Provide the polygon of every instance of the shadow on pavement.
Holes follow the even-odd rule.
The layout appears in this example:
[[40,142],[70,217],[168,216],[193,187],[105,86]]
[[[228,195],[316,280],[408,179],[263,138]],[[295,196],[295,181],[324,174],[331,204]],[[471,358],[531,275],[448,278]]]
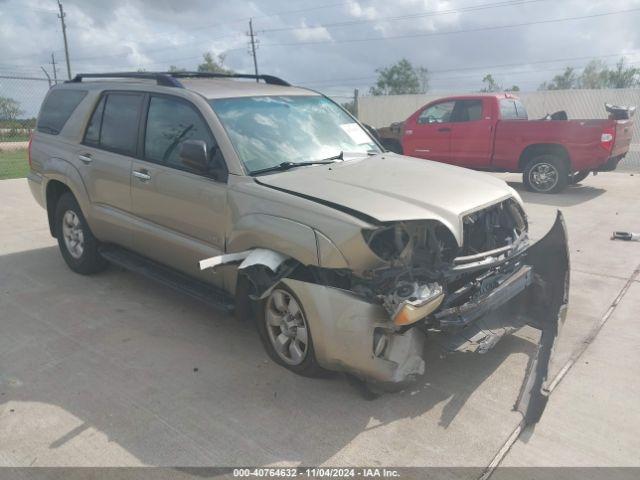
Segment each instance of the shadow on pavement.
[[[61,419],[41,418],[42,423],[53,422],[52,430],[39,426],[35,418],[22,418],[21,403],[14,403],[18,431],[33,449],[61,449],[83,439],[89,428],[95,429],[145,464],[175,466],[268,464],[291,462],[314,466],[330,460],[364,432],[387,426],[395,432],[381,448],[390,450],[386,458],[362,457],[364,463],[381,462],[411,454],[414,462],[420,461],[409,447],[417,441],[433,455],[440,450],[439,440],[454,438],[446,432],[457,421],[458,441],[450,450],[472,448],[486,436],[481,424],[513,420],[508,410],[515,400],[524,371],[498,369],[513,353],[531,357],[536,345],[516,335],[505,339],[486,355],[460,354],[443,357],[434,342],[426,342],[426,373],[411,389],[367,402],[340,376],[319,380],[301,378],[268,361],[254,329],[145,279],[113,268],[97,276],[83,277],[68,271],[55,246],[0,257],[0,321],[3,333],[0,343],[0,407],[8,402],[37,402],[58,407],[76,420],[55,426]],[[472,408],[457,420],[468,401],[485,381],[490,382]],[[80,463],[92,463],[90,455]],[[421,417],[419,422],[401,422]],[[71,456],[63,463],[74,464]]]
[[566,188],[563,192],[556,194],[544,194],[534,193],[527,190],[521,182],[506,182],[519,193],[524,201],[528,203],[561,207],[568,207],[578,205],[592,200],[605,193],[605,189],[594,187],[588,185],[589,177],[581,183],[577,185],[572,185]]

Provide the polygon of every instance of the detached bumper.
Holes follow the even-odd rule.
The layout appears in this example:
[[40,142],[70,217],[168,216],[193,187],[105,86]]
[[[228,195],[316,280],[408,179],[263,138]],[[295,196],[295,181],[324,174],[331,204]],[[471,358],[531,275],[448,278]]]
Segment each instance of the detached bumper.
[[466,306],[454,315],[450,312],[443,319],[446,325],[454,327],[440,337],[448,351],[469,351],[484,353],[491,349],[504,336],[528,325],[539,330],[541,334],[536,354],[530,361],[515,407],[523,414],[526,423],[537,423],[546,405],[548,394],[546,387],[549,367],[555,343],[566,316],[569,290],[569,257],[566,230],[562,215],[559,211],[554,224],[546,235],[523,253],[524,265],[501,286],[475,305]]
[[[456,308],[441,311],[436,315],[442,327],[439,338],[449,351],[487,352],[504,336],[528,324],[542,332],[536,355],[530,362],[515,407],[522,412],[527,423],[534,423],[538,421],[546,404],[547,394],[545,387],[554,344],[565,318],[569,287],[569,260],[566,232],[562,215],[559,211],[554,225],[545,237],[517,256],[522,259],[521,266],[501,284],[484,297]],[[425,335],[420,328],[412,328],[400,334],[390,320],[387,312],[382,306],[368,302],[348,291],[287,278],[282,281],[293,290],[305,306],[305,312],[312,334],[317,362],[326,369],[347,372],[369,382],[383,386],[405,384],[424,372],[423,350]]]

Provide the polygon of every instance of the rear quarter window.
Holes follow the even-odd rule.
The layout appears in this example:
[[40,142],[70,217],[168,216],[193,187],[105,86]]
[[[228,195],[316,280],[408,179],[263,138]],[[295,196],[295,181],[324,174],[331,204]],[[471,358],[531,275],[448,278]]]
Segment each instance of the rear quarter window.
[[86,95],[88,93],[83,90],[60,89],[53,91],[48,95],[43,104],[41,109],[36,128],[39,132],[56,135],[59,134],[73,112]]
[[519,100],[507,98],[499,100],[501,118],[504,120],[528,120],[528,115],[524,106]]

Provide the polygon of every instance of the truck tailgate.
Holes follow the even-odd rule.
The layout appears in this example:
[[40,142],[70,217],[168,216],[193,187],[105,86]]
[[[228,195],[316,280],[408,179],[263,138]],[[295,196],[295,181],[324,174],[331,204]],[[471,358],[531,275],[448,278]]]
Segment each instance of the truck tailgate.
[[625,155],[628,151],[632,139],[633,123],[632,118],[627,120],[620,120],[616,121],[616,132],[615,139],[611,154],[611,157],[617,157]]

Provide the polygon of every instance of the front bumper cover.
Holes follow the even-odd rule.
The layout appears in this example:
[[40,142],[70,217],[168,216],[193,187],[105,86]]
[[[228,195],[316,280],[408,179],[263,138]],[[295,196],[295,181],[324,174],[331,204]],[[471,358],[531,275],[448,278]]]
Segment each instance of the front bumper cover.
[[[553,349],[560,329],[565,320],[569,287],[569,257],[566,232],[562,214],[558,212],[554,225],[542,239],[516,255],[523,259],[522,266],[497,288],[474,304],[467,304],[452,311],[441,311],[439,321],[445,327],[438,336],[448,351],[471,351],[483,353],[489,350],[505,335],[514,332],[526,324],[541,331],[537,353],[530,361],[515,407],[523,414],[526,423],[538,422],[547,401],[546,382]],[[380,386],[405,384],[424,372],[423,350],[425,335],[420,328],[412,328],[400,333],[389,320],[389,315],[383,307],[366,301],[351,292],[327,286],[286,278],[281,280],[294,291],[302,302],[312,332],[315,352],[318,363],[327,369],[347,372],[359,378]],[[378,342],[384,336],[384,346]]]

